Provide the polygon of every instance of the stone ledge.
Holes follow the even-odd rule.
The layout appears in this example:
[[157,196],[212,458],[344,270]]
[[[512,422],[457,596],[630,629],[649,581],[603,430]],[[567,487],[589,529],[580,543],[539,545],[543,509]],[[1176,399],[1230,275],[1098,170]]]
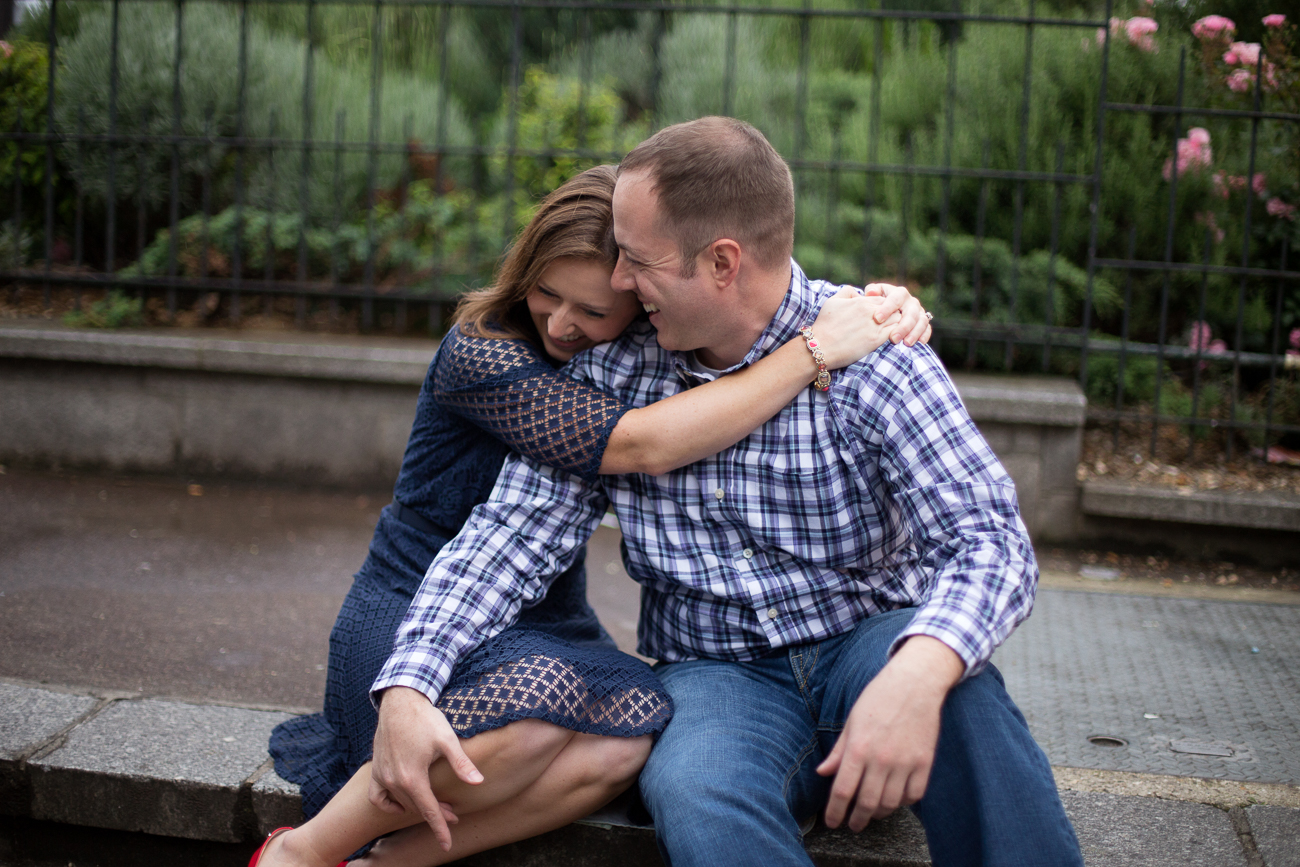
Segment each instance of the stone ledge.
[[[5,801],[1,811],[11,816],[59,822],[75,836],[77,827],[146,832],[161,840],[182,838],[254,846],[258,838],[275,827],[301,821],[298,788],[275,775],[265,754],[266,737],[274,724],[289,715],[270,711],[172,701],[77,694],[22,684],[0,683],[0,769],[23,784],[24,802]],[[1300,832],[1300,809],[1274,805],[1228,811],[1204,804],[1153,797],[1085,791],[1061,792],[1090,865],[1154,867],[1180,863],[1219,867],[1246,867],[1247,863],[1278,867],[1293,863]],[[584,820],[551,833],[466,859],[470,867],[647,867],[661,864],[651,827],[629,820],[626,806],[616,803]],[[860,835],[817,827],[804,840],[818,867],[919,867],[930,863],[922,828],[909,811],[872,824]],[[1243,844],[1257,850],[1259,861],[1248,861]],[[49,716],[19,725],[30,713]]]
[[111,365],[162,368],[289,377],[420,385],[438,345],[437,341],[402,338],[358,337],[290,332],[249,332],[229,330],[187,329],[100,331],[73,328],[41,321],[37,323],[6,323],[0,327],[0,356]]
[[1300,499],[1270,494],[1247,492],[1188,491],[1104,482],[1088,481],[1083,484],[1082,508],[1083,514],[1101,516],[1269,530],[1300,531]]
[[975,422],[993,422],[1083,427],[1086,413],[1086,398],[1077,381],[1066,377],[957,373],[952,373],[951,377],[967,410]]

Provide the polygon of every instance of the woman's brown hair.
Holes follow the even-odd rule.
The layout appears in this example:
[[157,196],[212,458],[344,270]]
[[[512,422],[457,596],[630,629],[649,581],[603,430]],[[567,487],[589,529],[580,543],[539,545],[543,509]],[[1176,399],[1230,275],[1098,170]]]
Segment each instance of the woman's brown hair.
[[544,199],[533,217],[505,256],[492,285],[466,294],[457,308],[456,323],[465,334],[482,337],[523,338],[541,347],[540,340],[526,305],[526,296],[538,283],[543,272],[558,259],[571,258],[599,262],[613,267],[617,256],[612,230],[612,196],[617,176],[616,166],[601,165],[576,175]]

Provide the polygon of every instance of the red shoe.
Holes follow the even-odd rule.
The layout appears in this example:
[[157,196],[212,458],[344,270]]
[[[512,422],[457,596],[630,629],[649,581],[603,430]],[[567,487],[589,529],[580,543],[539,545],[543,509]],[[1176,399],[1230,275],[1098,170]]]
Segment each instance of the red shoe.
[[257,867],[257,866],[266,847],[276,836],[286,831],[293,830],[291,826],[287,826],[278,828],[271,832],[263,843],[255,852],[250,859],[248,867]]

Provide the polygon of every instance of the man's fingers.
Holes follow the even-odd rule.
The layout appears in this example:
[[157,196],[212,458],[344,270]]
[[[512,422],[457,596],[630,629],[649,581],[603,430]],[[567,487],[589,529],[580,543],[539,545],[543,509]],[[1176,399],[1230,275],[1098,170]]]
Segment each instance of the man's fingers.
[[851,830],[856,833],[864,829],[873,817],[881,801],[882,791],[886,782],[885,774],[873,765],[867,769],[857,789],[856,797],[848,823]]
[[[825,815],[826,824],[832,828],[837,828],[843,821],[859,794],[859,788],[863,778],[864,768],[860,757],[854,755],[853,751],[845,749],[841,754],[838,768],[831,789]],[[839,738],[844,739],[843,732]]]
[[453,737],[449,742],[442,744],[442,754],[458,777],[467,784],[476,785],[483,781],[483,776],[464,752],[460,745],[459,739]]

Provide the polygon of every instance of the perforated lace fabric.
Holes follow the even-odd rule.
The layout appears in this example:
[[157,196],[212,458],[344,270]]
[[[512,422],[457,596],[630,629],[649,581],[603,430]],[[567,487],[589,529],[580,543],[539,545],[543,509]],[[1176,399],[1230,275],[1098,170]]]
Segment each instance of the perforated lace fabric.
[[[397,519],[391,506],[383,509],[365,562],[357,574],[332,630],[323,713],[294,717],[273,730],[270,747],[278,775],[300,786],[305,819],[313,817],[370,756],[377,720],[368,691],[392,648],[394,635],[431,560],[464,523],[473,507],[488,498],[509,448],[575,473],[596,474],[610,433],[628,407],[565,376],[532,347],[520,341],[467,338],[452,329],[426,378],[393,496],[443,532],[424,532]],[[464,738],[524,718],[544,719],[577,731],[626,736],[661,732],[672,712],[669,698],[647,665],[616,650],[587,602],[584,557],[580,555],[538,604],[521,612],[518,623],[459,660],[448,686],[462,715],[458,732]],[[513,685],[530,672],[540,677],[530,691]],[[578,429],[576,418],[588,418],[589,428]],[[557,695],[539,687],[545,677]],[[549,395],[558,408],[538,396]]]
[[529,718],[541,719],[572,730],[625,737],[661,731],[671,716],[671,702],[648,666],[608,645],[576,645],[539,631],[523,628],[506,631],[461,663],[437,703],[459,736],[469,737],[512,721]]
[[449,410],[467,418],[515,450],[550,466],[570,471],[589,479],[596,476],[610,432],[629,407],[601,390],[556,373],[537,350],[525,341],[470,337],[453,328],[445,340],[432,384],[437,400]]

